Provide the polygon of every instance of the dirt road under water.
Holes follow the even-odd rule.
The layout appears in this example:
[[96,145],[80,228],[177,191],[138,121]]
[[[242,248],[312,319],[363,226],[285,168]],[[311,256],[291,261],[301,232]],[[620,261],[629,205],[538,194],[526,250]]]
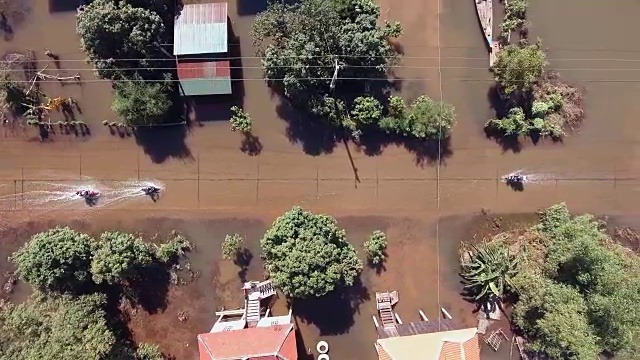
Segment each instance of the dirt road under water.
[[[206,111],[193,114],[204,126],[189,129],[167,128],[139,139],[112,135],[99,122],[115,119],[110,110],[110,84],[96,81],[84,59],[75,34],[75,12],[52,12],[47,1],[30,1],[31,11],[15,28],[11,40],[0,42],[0,53],[35,50],[39,67],[56,68],[43,54],[46,48],[61,56],[60,74],[82,73],[83,85],[47,84],[44,89],[49,96],[74,96],[83,110],[75,116],[89,124],[92,136],[54,135],[51,142],[39,143],[33,130],[5,130],[0,143],[0,225],[3,229],[2,260],[31,234],[53,223],[75,220],[73,225],[89,231],[120,227],[150,232],[180,229],[199,246],[191,261],[202,269],[203,277],[192,285],[171,290],[168,309],[161,315],[140,315],[133,325],[137,338],[155,341],[179,359],[193,359],[195,335],[209,329],[218,306],[240,306],[238,268],[219,261],[219,243],[227,232],[246,231],[251,249],[257,254],[260,235],[272,220],[294,204],[335,215],[356,244],[360,244],[374,228],[388,231],[390,260],[381,276],[367,270],[362,279],[371,297],[378,290],[400,290],[399,315],[406,321],[416,319],[418,308],[436,319],[439,307],[446,307],[457,318],[473,323],[468,306],[458,296],[455,250],[468,220],[438,221],[453,214],[465,219],[484,208],[496,213],[529,212],[565,200],[573,211],[636,217],[640,189],[640,137],[634,116],[638,111],[640,46],[619,36],[640,8],[636,2],[625,0],[612,7],[597,1],[537,1],[531,4],[532,37],[542,36],[554,69],[585,90],[587,119],[583,127],[560,144],[524,142],[521,152],[506,151],[483,135],[482,124],[493,115],[488,98],[491,75],[486,69],[488,59],[472,2],[448,1],[381,0],[383,18],[400,21],[406,31],[400,42],[405,54],[401,66],[393,71],[401,81],[401,94],[411,98],[424,94],[454,104],[458,118],[451,145],[438,174],[434,164],[416,161],[416,156],[401,147],[389,146],[378,156],[368,156],[353,143],[347,148],[342,144],[319,156],[306,155],[318,145],[300,136],[294,139],[277,110],[278,103],[261,80],[244,80],[240,95],[232,101],[241,104],[254,118],[254,131],[263,149],[257,157],[241,152],[241,136],[231,133],[219,114]],[[105,184],[132,179],[158,179],[167,189],[157,204],[140,197],[105,208],[70,207],[65,213],[46,212],[47,206],[24,203],[20,195],[10,202],[12,196],[42,187],[41,182],[76,184],[90,178]],[[320,324],[317,318],[299,322],[305,346],[312,349],[319,338],[327,339],[336,359],[374,359],[373,303],[366,300],[352,316],[349,309],[337,312],[343,324]],[[242,57],[242,78],[260,79],[259,59],[254,57],[249,34],[253,10],[246,0],[229,1],[231,27],[237,39],[230,40],[233,53]],[[527,185],[523,192],[515,192],[498,181],[500,176],[518,169],[542,175],[543,181]],[[257,256],[248,270],[248,277],[260,278],[262,274]],[[177,313],[188,308],[191,318],[185,323],[177,322]],[[171,338],[165,336],[169,328],[181,327]],[[35,222],[25,225],[19,222],[27,217]],[[320,316],[328,317],[328,310],[319,310]],[[3,272],[9,265],[3,260],[0,267]]]

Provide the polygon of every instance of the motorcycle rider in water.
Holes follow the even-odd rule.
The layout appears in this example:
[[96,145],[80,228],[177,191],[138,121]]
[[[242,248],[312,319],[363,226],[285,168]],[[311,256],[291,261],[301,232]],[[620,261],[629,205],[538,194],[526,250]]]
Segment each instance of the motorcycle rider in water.
[[146,195],[150,195],[158,193],[160,190],[160,189],[154,186],[150,186],[142,188],[142,193],[143,191]]
[[519,174],[511,174],[513,175],[509,175],[506,179],[507,182],[512,183],[520,183],[524,182],[524,176]]

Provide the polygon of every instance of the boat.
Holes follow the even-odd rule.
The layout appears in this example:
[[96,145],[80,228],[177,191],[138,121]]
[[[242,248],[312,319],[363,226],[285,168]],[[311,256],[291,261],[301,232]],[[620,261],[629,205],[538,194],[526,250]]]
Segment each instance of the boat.
[[475,2],[476,9],[480,24],[488,47],[491,48],[493,44],[493,0],[474,0]]
[[489,67],[493,66],[497,53],[500,49],[499,42],[493,39],[493,0],[474,0],[477,14],[486,43],[489,50]]

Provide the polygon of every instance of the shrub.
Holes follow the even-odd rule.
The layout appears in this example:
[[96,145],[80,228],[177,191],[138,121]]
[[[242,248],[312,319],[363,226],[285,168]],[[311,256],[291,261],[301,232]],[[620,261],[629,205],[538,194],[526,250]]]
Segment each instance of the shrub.
[[370,237],[364,244],[364,249],[368,259],[370,263],[374,265],[378,265],[383,263],[387,257],[386,248],[387,250],[387,241],[386,234],[379,230],[375,230]]
[[222,247],[222,255],[223,259],[228,260],[232,260],[236,258],[238,254],[241,249],[244,238],[240,235],[236,233],[230,235],[226,235],[221,247]]
[[231,124],[231,129],[233,132],[250,133],[252,129],[252,120],[248,113],[245,112],[240,108],[236,106],[232,106],[231,110],[233,114],[230,120]]
[[513,288],[512,279],[518,273],[519,258],[511,254],[507,246],[496,243],[486,243],[477,247],[472,245],[471,261],[466,261],[461,264],[462,270],[461,277],[466,281],[465,289],[469,290],[474,296],[477,301],[500,297],[505,293]]
[[389,115],[380,121],[379,127],[386,132],[419,139],[443,139],[449,137],[452,128],[455,122],[454,107],[448,104],[437,102],[425,95],[418,97],[408,108],[402,98],[395,96],[391,96],[389,100]]
[[9,258],[16,266],[18,275],[25,281],[40,290],[63,292],[73,292],[90,280],[89,270],[92,258],[91,247],[93,239],[85,234],[79,233],[67,227],[57,227],[50,230],[36,234],[16,252]]
[[156,246],[156,256],[161,262],[167,263],[173,261],[177,258],[185,255],[187,251],[192,250],[193,246],[185,237],[178,233],[174,231],[171,235],[170,239],[165,243]]
[[338,227],[335,219],[327,215],[310,213],[297,206],[276,219],[261,241],[261,246],[266,264],[266,268],[273,282],[289,297],[298,298],[320,297],[334,290],[340,286],[353,286],[363,267],[363,263],[358,259],[355,248],[346,240],[345,230]]
[[362,97],[362,96],[355,99],[352,107],[351,114],[354,120],[358,126],[367,125],[373,124],[378,122],[382,116],[382,106],[378,100],[372,97]]

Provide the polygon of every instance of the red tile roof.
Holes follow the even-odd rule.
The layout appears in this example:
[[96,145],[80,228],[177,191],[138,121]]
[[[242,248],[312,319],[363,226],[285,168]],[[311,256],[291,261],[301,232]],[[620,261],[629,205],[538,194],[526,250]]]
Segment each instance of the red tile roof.
[[477,335],[472,338],[464,343],[452,342],[444,341],[442,347],[440,354],[440,360],[480,360],[480,355],[479,340]]
[[297,360],[295,333],[293,324],[279,325],[267,327],[260,327],[237,330],[212,333],[207,333],[198,335],[198,342],[200,354],[200,360],[245,359],[261,360],[276,359]]
[[177,73],[179,79],[201,79],[222,78],[226,78],[230,77],[230,62],[226,60],[221,61],[203,62],[191,62],[179,61],[177,64]]

